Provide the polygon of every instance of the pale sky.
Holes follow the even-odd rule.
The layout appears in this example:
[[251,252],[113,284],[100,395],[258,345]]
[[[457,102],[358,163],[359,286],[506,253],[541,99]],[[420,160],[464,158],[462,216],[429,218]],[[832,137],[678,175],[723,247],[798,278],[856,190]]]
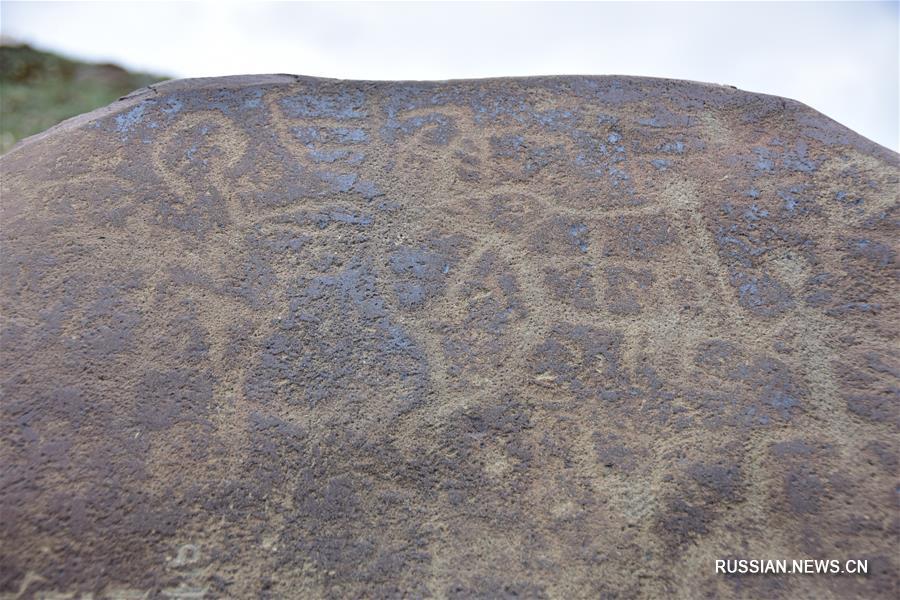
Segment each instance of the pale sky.
[[891,149],[900,150],[900,47],[898,2],[779,2],[419,3],[319,3],[219,2],[0,2],[0,25],[3,35],[86,60],[115,62],[127,67],[180,78],[250,73],[286,73],[354,79],[438,79],[560,74],[612,74],[676,78],[727,84],[746,90],[794,98]]

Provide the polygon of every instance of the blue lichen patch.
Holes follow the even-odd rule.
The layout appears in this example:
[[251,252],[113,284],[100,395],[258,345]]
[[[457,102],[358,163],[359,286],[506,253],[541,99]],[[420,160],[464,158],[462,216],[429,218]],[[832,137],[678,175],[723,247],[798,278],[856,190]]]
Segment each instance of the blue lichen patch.
[[455,271],[459,262],[460,251],[466,244],[465,240],[458,236],[446,238],[437,238],[426,245],[419,247],[401,246],[392,252],[389,259],[389,267],[397,280],[393,285],[397,303],[401,308],[410,309],[421,307],[430,299],[443,293],[448,282],[456,275]]
[[792,292],[788,287],[770,274],[754,275],[739,271],[731,275],[730,283],[737,290],[739,305],[758,316],[767,317],[773,317],[792,309],[795,305]]
[[590,247],[591,233],[589,226],[581,220],[574,220],[567,217],[557,216],[548,220],[531,234],[529,241],[529,245],[535,252],[566,255],[587,253]]
[[316,93],[302,93],[283,97],[279,102],[286,115],[291,118],[330,118],[342,120],[361,119],[366,117],[368,113],[366,97],[363,91],[357,90],[339,89],[341,90],[321,90]]

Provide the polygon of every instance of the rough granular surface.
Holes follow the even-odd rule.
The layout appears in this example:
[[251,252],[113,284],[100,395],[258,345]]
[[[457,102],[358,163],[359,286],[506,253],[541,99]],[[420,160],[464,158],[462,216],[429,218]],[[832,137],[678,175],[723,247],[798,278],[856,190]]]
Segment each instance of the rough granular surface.
[[[2,158],[2,398],[0,416],[0,598],[805,598],[896,597],[898,586],[898,394],[898,157],[798,102],[700,83],[620,77],[572,77],[420,83],[335,81],[284,75],[172,82],[139,92],[25,142]],[[724,575],[715,573],[715,559],[867,559],[868,575]]]

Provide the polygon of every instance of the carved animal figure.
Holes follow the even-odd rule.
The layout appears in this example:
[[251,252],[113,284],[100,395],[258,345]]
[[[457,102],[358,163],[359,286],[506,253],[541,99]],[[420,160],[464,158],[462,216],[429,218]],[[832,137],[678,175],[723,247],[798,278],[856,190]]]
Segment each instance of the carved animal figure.
[[[2,338],[0,422],[0,597],[129,598],[367,598],[894,597],[898,584],[898,426],[898,156],[794,101],[707,84],[626,77],[565,77],[420,83],[339,81],[288,76],[259,76],[171,82],[143,90],[28,140],[2,157]],[[716,559],[866,559],[867,575],[742,576],[716,573]]]

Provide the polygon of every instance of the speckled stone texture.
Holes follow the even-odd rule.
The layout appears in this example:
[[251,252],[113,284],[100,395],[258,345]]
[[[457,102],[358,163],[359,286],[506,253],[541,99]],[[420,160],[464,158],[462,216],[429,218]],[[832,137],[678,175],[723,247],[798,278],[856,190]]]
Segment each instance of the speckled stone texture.
[[[30,139],[2,158],[2,398],[0,416],[0,598],[191,598],[895,598],[898,584],[898,218],[898,156],[794,101],[700,83],[620,77],[572,77],[419,83],[334,81],[284,75],[171,82],[147,89]],[[715,574],[714,560],[725,559],[868,559],[868,576],[727,576]]]

